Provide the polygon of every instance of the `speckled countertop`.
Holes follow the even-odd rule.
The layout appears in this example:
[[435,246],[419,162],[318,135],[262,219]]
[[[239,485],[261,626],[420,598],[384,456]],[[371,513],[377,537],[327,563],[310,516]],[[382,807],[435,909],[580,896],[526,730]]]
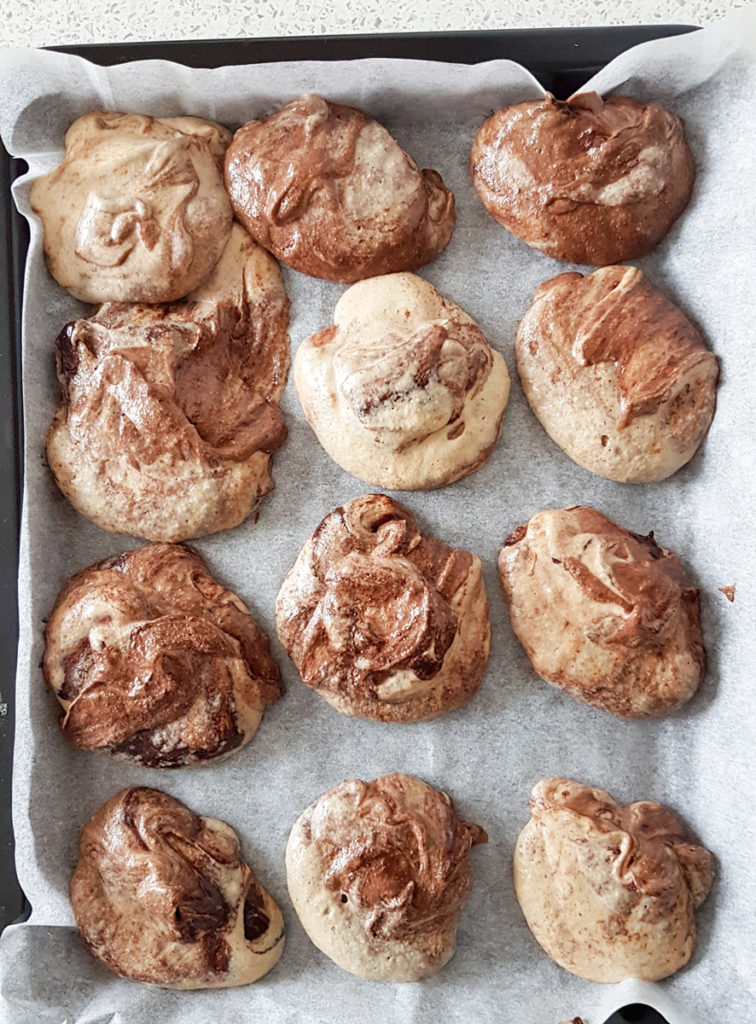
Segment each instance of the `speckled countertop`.
[[480,0],[336,0],[175,0],[170,4],[149,4],[139,0],[11,0],[4,7],[0,35],[0,45],[34,46],[150,40],[252,37],[295,35],[429,31],[635,24],[710,24],[734,9],[750,5],[740,0],[577,0],[571,4],[558,0],[544,0],[536,5],[530,0],[509,0],[505,3]]

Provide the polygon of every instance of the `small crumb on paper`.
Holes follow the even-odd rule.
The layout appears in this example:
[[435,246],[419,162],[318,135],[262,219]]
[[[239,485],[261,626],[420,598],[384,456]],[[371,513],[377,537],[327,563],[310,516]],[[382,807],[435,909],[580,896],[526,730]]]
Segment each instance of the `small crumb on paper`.
[[567,1021],[560,1022],[562,1024],[586,1024],[582,1017],[577,1016]]
[[735,585],[730,585],[732,586],[727,586],[718,588],[725,596],[730,603],[734,602],[736,589]]

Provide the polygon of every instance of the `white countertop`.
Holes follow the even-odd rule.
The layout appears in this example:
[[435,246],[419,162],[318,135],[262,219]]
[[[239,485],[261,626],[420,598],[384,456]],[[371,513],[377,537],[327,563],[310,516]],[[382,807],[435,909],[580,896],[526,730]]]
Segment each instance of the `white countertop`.
[[194,39],[414,31],[434,31],[632,24],[686,24],[702,26],[712,23],[734,9],[750,5],[739,0],[574,0],[543,0],[538,6],[530,0],[509,0],[503,3],[490,0],[361,0],[215,0],[174,0],[166,5],[133,0],[7,0],[0,28],[0,45],[33,46],[130,41]]

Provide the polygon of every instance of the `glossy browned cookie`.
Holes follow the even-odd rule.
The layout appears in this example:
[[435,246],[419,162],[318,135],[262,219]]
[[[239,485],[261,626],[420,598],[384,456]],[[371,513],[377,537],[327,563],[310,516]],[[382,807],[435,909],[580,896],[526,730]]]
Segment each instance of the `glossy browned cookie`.
[[451,798],[411,775],[391,774],[370,782],[350,780],[316,800],[300,817],[291,831],[286,852],[287,878],[291,898],[301,922],[313,942],[342,968],[367,979],[387,981],[415,981],[438,972],[454,953],[457,920],[473,886],[469,854],[474,845],[488,841],[481,827],[461,821]]
[[691,459],[709,427],[714,412],[718,364],[695,326],[636,267],[614,266],[601,269],[585,277],[576,273],[561,274],[541,285],[520,324],[516,344],[518,370],[528,401],[547,432],[575,462],[593,472],[620,482],[647,482],[666,478]]
[[70,885],[71,902],[80,933],[92,953],[116,974],[133,980],[178,989],[218,988],[247,984],[258,979],[273,967],[284,949],[283,921],[278,907],[243,861],[237,835],[225,822],[198,816],[167,794],[148,788],[132,788],[123,790],[106,802],[85,826],[80,836],[79,857]]
[[235,527],[256,510],[263,495],[272,489],[269,456],[283,444],[287,433],[278,404],[288,374],[288,304],[277,263],[236,224],[212,278],[183,302],[165,306],[105,304],[92,317],[71,322],[57,339],[57,367],[62,399],[47,437],[47,458],[57,484],[77,509],[104,529],[157,541],[179,541]]
[[561,966],[580,976],[596,982],[619,982],[631,977],[654,982],[681,968],[693,954],[696,933],[694,912],[706,896],[713,882],[714,858],[708,850],[692,841],[677,814],[657,803],[643,801],[621,806],[605,792],[559,777],[538,782],[530,799],[531,818],[518,839],[514,859],[515,890],[529,927],[544,950]]
[[266,708],[281,696],[280,672],[269,652],[269,641],[239,598],[212,578],[198,553],[179,545],[150,545],[100,562],[71,577],[61,590],[45,630],[44,675],[65,711],[61,729],[80,748],[105,750],[152,767],[178,767],[227,755],[251,739]]
[[475,188],[492,216],[526,243],[552,257],[571,262],[603,266],[639,257],[653,249],[686,207],[693,186],[694,166],[680,119],[654,104],[641,103],[630,97],[613,96],[604,100],[595,93],[584,93],[562,103],[549,94],[545,98],[504,108],[487,120],[477,133],[471,155],[471,171]]
[[389,722],[428,720],[460,707],[476,694],[486,669],[490,639],[488,608],[479,559],[468,552],[452,548],[422,532],[409,511],[385,495],[369,494],[352,501],[325,516],[284,581],[275,606],[278,636],[300,672],[302,679],[342,713]]
[[308,94],[287,104],[282,110],[264,119],[249,122],[236,132],[226,156],[226,183],[235,215],[253,237],[286,264],[311,276],[346,283],[381,274],[415,269],[434,259],[450,239],[455,224],[454,197],[434,170],[419,170],[413,159],[401,149],[385,128],[363,112]]
[[539,676],[577,699],[625,718],[657,717],[674,710],[692,697],[704,677],[705,657],[700,618],[699,594],[676,555],[658,546],[652,534],[645,538],[627,531],[593,508],[578,507],[543,511],[515,530],[506,540],[499,557],[499,572],[514,631]]

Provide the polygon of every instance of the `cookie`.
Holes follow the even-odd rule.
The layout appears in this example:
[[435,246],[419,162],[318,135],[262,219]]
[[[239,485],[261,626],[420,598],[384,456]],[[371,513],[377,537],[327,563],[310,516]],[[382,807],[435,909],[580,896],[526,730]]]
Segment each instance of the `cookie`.
[[45,256],[51,275],[76,297],[88,303],[119,302],[160,303],[177,300],[203,284],[221,256],[232,226],[231,206],[223,183],[223,160],[232,135],[221,125],[191,117],[161,118],[97,110],[78,119],[66,134],[64,159],[58,167],[32,184],[29,203],[43,223]]
[[531,932],[547,954],[566,970],[595,982],[617,983],[630,978],[654,982],[679,970],[692,957],[696,933],[694,912],[706,896],[713,882],[713,856],[707,849],[691,841],[678,815],[662,805],[648,801],[619,805],[605,792],[571,781],[554,777],[536,784],[530,802],[532,816],[518,839],[514,856],[514,880],[516,893]]
[[70,322],[57,339],[57,368],[62,398],[47,436],[47,461],[59,487],[76,509],[103,529],[156,541],[179,541],[235,527],[256,510],[263,495],[272,489],[271,454],[283,444],[287,433],[278,404],[288,372],[288,304],[277,263],[236,225],[211,279],[183,302],[165,306],[105,304],[91,317]]
[[433,260],[447,246],[455,224],[454,198],[436,171],[420,169],[383,126],[356,108],[330,102],[312,93],[293,100],[272,116],[249,122],[237,131],[227,152],[225,178],[235,215],[257,241],[291,268],[316,277],[345,284],[376,275],[417,268]]
[[92,955],[121,977],[175,989],[221,988],[248,984],[260,978],[274,967],[284,948],[284,928],[280,910],[241,857],[239,841],[233,829],[221,820],[198,816],[170,796],[155,789],[133,787],[117,793],[100,808],[81,831],[78,861],[70,883],[71,903],[79,930]]
[[554,441],[581,467],[614,481],[635,483],[661,480],[675,472],[692,458],[709,428],[714,412],[719,364],[696,328],[636,267],[617,266],[600,269],[586,277],[576,273],[561,274],[541,285],[519,326],[516,344],[517,365],[523,388],[534,413]]
[[659,717],[677,708],[692,697],[702,681],[706,666],[700,618],[699,592],[687,576],[677,556],[657,544],[652,533],[644,537],[624,529],[593,508],[575,507],[540,512],[508,537],[498,559],[499,572],[514,631],[540,677],[581,701],[626,718]]
[[411,775],[391,774],[368,783],[358,780],[348,781],[318,799],[304,811],[292,829],[286,849],[287,882],[292,903],[311,941],[341,968],[360,977],[378,981],[414,982],[437,973],[454,955],[457,923],[472,886],[469,852],[474,845],[488,841],[482,828],[460,821],[451,798]]
[[471,172],[476,191],[493,217],[524,242],[551,257],[570,262],[604,266],[643,256],[656,246],[688,204],[694,180],[694,162],[685,138],[682,120],[654,104],[616,95],[605,99],[590,91],[559,102],[549,93],[544,99],[506,107],[489,118],[478,131],[471,153]]
[[439,488],[475,471],[488,459],[496,444],[509,394],[509,376],[503,357],[491,348],[479,327],[463,310],[441,295],[429,283],[409,272],[373,278],[356,284],[342,295],[334,310],[334,324],[303,342],[296,353],[293,377],[302,408],[321,445],[340,467],[371,485],[398,490]]
[[78,573],[64,584],[46,626],[43,672],[65,712],[61,724],[64,734],[79,748],[107,751],[150,767],[173,768],[225,756],[245,744],[256,731],[266,707],[275,703],[282,693],[280,673],[269,652],[269,641],[239,598],[212,578],[198,553],[178,545],[152,545],[111,557]]
[[479,559],[465,550],[454,549],[422,532],[409,511],[384,495],[369,494],[353,500],[326,516],[308,541],[284,581],[276,603],[276,624],[279,637],[305,683],[344,714],[387,722],[406,722],[430,719],[460,707],[475,695],[484,676],[490,645],[488,606]]

